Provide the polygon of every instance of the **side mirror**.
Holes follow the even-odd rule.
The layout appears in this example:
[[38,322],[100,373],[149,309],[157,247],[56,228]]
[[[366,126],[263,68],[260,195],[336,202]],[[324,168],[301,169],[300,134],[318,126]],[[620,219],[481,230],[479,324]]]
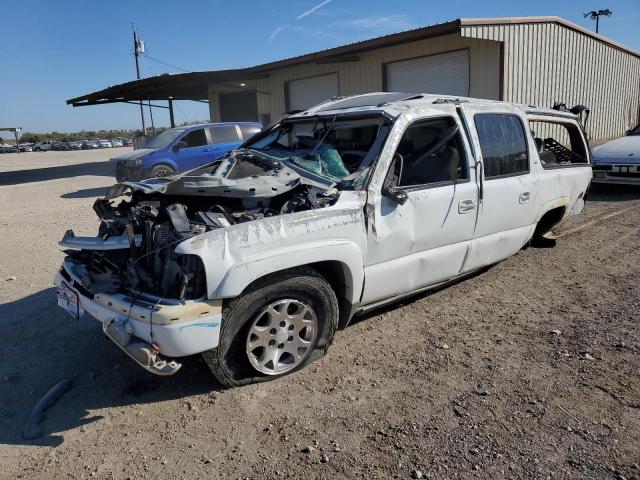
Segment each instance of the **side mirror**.
[[384,182],[382,189],[382,195],[401,205],[405,204],[408,199],[408,195],[399,185],[402,176],[403,164],[403,158],[401,154],[395,153],[392,162]]
[[182,141],[178,141],[172,148],[172,150],[174,153],[179,151],[180,149],[187,148],[187,144],[185,141],[181,140]]

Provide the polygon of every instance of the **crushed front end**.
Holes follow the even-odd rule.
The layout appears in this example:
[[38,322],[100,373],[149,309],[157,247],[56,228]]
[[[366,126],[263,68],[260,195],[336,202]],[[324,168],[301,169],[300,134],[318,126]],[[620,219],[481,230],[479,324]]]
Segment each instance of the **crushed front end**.
[[86,312],[101,322],[106,335],[141,366],[154,373],[162,375],[174,374],[181,366],[175,360],[165,360],[163,356],[175,358],[202,352],[217,347],[222,315],[222,300],[207,298],[205,266],[199,256],[176,253],[176,247],[183,242],[208,231],[264,218],[323,206],[335,202],[335,196],[327,195],[324,189],[302,182],[299,176],[284,167],[263,168],[262,176],[246,165],[240,168],[251,171],[249,176],[239,175],[234,179],[216,177],[215,173],[228,175],[232,166],[218,163],[205,168],[194,175],[176,179],[154,179],[146,182],[117,184],[109,190],[105,198],[96,200],[93,207],[100,221],[97,237],[79,237],[69,230],[58,244],[65,249],[66,257],[55,281],[58,288],[58,303],[76,318]]

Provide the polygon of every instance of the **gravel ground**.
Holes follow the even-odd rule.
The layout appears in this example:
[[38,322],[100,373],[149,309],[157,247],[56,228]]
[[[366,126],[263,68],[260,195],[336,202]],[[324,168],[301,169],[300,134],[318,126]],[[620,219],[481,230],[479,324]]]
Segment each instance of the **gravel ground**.
[[[161,380],[136,366],[102,336],[96,321],[74,321],[57,307],[51,280],[63,257],[56,244],[68,227],[81,234],[93,234],[98,224],[90,204],[112,181],[107,159],[127,149],[0,155],[0,357],[0,478],[346,478],[638,478],[640,458],[640,190],[595,190],[584,214],[558,229],[561,236],[555,248],[526,250],[476,276],[442,290],[366,316],[338,334],[327,356],[303,371],[274,382],[221,391],[198,356],[187,360],[178,375]],[[21,434],[31,408],[51,386],[64,377],[73,380],[73,387],[45,414],[43,438],[25,441]]]

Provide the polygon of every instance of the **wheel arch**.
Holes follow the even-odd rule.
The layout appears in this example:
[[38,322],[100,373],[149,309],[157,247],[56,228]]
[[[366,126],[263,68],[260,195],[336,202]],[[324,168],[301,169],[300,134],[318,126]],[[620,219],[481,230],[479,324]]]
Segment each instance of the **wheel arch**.
[[346,251],[344,256],[349,258],[338,258],[327,255],[323,258],[314,259],[312,254],[308,251],[308,261],[294,261],[300,258],[296,255],[280,258],[278,263],[272,256],[269,260],[271,265],[275,263],[274,268],[267,271],[257,268],[258,264],[245,263],[228,271],[223,280],[213,295],[218,298],[233,298],[241,295],[260,282],[270,277],[274,277],[299,268],[311,268],[325,279],[334,292],[338,301],[340,314],[339,323],[339,329],[347,326],[358,306],[364,282],[364,269],[359,249],[354,245],[349,250],[353,250],[351,256]]

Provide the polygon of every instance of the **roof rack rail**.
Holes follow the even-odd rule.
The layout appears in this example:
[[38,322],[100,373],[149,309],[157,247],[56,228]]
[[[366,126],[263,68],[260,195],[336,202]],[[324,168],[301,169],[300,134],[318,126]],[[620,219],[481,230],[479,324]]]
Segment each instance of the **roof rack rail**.
[[469,103],[468,100],[464,100],[459,98],[440,98],[433,101],[432,104],[454,104],[458,105],[462,103]]
[[404,101],[415,100],[423,98],[425,96],[422,94],[414,94],[407,97],[405,97],[397,99],[391,101],[383,102],[375,106],[378,107],[382,107],[390,104],[391,103],[402,102]]

